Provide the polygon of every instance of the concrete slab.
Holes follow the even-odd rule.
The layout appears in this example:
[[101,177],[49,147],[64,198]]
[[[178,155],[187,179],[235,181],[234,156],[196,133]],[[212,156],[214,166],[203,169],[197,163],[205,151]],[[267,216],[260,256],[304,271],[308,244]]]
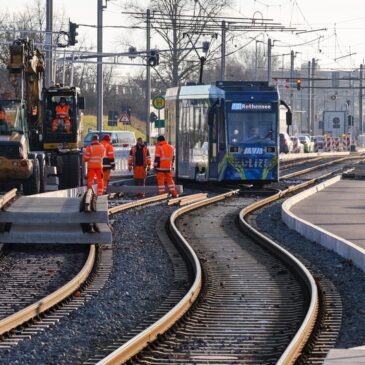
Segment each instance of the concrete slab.
[[38,224],[89,223],[108,223],[108,204],[106,195],[98,197],[96,205],[96,212],[89,212],[87,213],[79,211],[80,207],[81,198],[51,197],[46,198],[33,196],[23,196],[18,199],[5,210],[0,212],[0,222],[4,223],[8,222],[10,223],[15,222],[21,224]]
[[80,224],[72,224],[52,226],[38,225],[13,224],[9,232],[0,233],[0,243],[15,244],[112,244],[112,232],[107,224],[98,224],[97,226],[101,232],[87,233],[83,232]]
[[361,364],[361,365],[365,364],[365,349],[361,348],[352,348],[348,349],[334,349],[330,350],[325,360],[324,361],[324,365],[352,365]]

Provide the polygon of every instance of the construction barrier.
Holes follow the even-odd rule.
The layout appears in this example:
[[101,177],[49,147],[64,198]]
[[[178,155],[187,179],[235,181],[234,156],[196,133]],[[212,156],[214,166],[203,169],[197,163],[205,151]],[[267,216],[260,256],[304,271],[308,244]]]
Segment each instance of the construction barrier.
[[327,152],[331,152],[332,148],[332,138],[330,137],[325,137],[324,142],[325,142],[324,147],[324,151]]
[[337,152],[341,151],[340,150],[340,139],[339,137],[336,137],[332,138],[332,151]]
[[342,150],[345,151],[350,151],[351,139],[351,134],[344,134],[342,137]]

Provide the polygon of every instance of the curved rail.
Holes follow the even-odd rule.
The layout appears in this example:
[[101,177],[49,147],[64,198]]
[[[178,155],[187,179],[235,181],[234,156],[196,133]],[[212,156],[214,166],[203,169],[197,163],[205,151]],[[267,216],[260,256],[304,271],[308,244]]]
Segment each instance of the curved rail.
[[91,245],[90,248],[88,257],[82,269],[73,279],[57,290],[44,298],[7,317],[1,320],[0,321],[0,335],[5,333],[31,319],[52,307],[62,301],[73,293],[87,279],[94,265],[96,254],[95,245]]
[[319,305],[319,299],[317,287],[314,278],[305,266],[295,257],[289,252],[251,226],[245,219],[247,215],[261,207],[282,197],[287,192],[283,191],[278,193],[273,196],[259,201],[243,209],[239,215],[239,224],[244,230],[252,236],[259,237],[260,243],[280,257],[285,262],[290,264],[301,277],[307,286],[310,294],[310,304],[305,318],[301,326],[285,351],[277,362],[276,365],[281,365],[294,364],[296,360],[300,355],[302,350],[311,334],[317,318]]
[[106,357],[97,363],[100,365],[113,364],[120,364],[125,362],[144,348],[152,341],[156,339],[161,334],[165,332],[178,321],[191,306],[198,296],[200,292],[202,284],[202,273],[200,263],[194,251],[178,230],[175,224],[176,219],[183,214],[207,205],[220,201],[237,193],[239,191],[232,191],[185,206],[175,211],[170,218],[170,225],[171,231],[174,237],[180,245],[193,268],[195,276],[194,282],[186,295],[167,313],[159,320]]
[[[59,289],[40,300],[9,316],[0,320],[0,335],[10,331],[49,309],[74,293],[87,279],[95,263],[96,255],[96,250],[95,245],[91,245],[90,248],[88,257],[81,271],[71,280]],[[128,209],[166,199],[167,198],[167,194],[157,196],[140,200],[115,207],[109,209],[109,214],[116,213]],[[0,202],[0,207],[3,201],[6,204],[15,197],[16,189],[14,189],[6,194]]]
[[[170,218],[170,225],[172,233],[185,252],[191,255],[190,261],[194,263],[193,267],[196,275],[193,285],[183,299],[173,308],[159,320],[106,357],[98,362],[98,365],[120,364],[127,361],[143,349],[165,331],[167,331],[188,309],[199,293],[201,286],[201,270],[195,254],[185,239],[177,229],[175,223],[176,219],[180,216],[186,213],[199,208],[219,201],[238,192],[236,191],[227,193],[182,207],[173,213]],[[308,339],[312,331],[317,318],[319,302],[317,288],[314,279],[304,265],[292,255],[277,244],[266,237],[245,222],[244,217],[249,212],[253,211],[268,203],[273,202],[292,192],[302,189],[333,174],[329,172],[319,178],[314,178],[305,182],[290,187],[285,190],[251,205],[240,212],[240,225],[246,228],[263,242],[267,242],[268,246],[285,261],[295,265],[297,271],[307,285],[311,296],[309,307],[305,318],[301,326],[285,351],[277,363],[281,365],[293,364],[300,354]]]

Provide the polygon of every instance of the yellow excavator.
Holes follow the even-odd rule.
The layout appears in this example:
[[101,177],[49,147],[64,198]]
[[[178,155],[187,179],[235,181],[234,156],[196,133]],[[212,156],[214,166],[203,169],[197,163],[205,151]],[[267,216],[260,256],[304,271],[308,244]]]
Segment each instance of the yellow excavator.
[[[44,55],[27,39],[17,39],[10,47],[10,58],[7,65],[10,83],[14,89],[10,98],[0,100],[0,190],[6,190],[13,187],[22,188],[24,194],[28,195],[45,191],[46,187],[53,190],[59,188],[63,189],[81,186],[83,181],[82,146],[82,114],[80,110],[84,108],[84,100],[78,88],[57,85],[47,88],[43,87],[44,81]],[[67,106],[60,111],[59,104]]]

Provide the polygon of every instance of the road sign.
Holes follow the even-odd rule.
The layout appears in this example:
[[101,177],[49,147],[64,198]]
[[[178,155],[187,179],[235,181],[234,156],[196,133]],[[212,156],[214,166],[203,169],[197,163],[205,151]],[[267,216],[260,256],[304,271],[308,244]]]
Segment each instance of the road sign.
[[157,96],[153,98],[152,104],[155,109],[159,110],[164,108],[165,106],[165,98],[162,96]]
[[156,121],[155,119],[155,128],[164,128],[165,126],[165,120],[161,119],[157,119]]
[[121,117],[120,120],[123,124],[128,124],[132,123],[130,121],[130,117],[128,113],[127,112],[123,112]]

